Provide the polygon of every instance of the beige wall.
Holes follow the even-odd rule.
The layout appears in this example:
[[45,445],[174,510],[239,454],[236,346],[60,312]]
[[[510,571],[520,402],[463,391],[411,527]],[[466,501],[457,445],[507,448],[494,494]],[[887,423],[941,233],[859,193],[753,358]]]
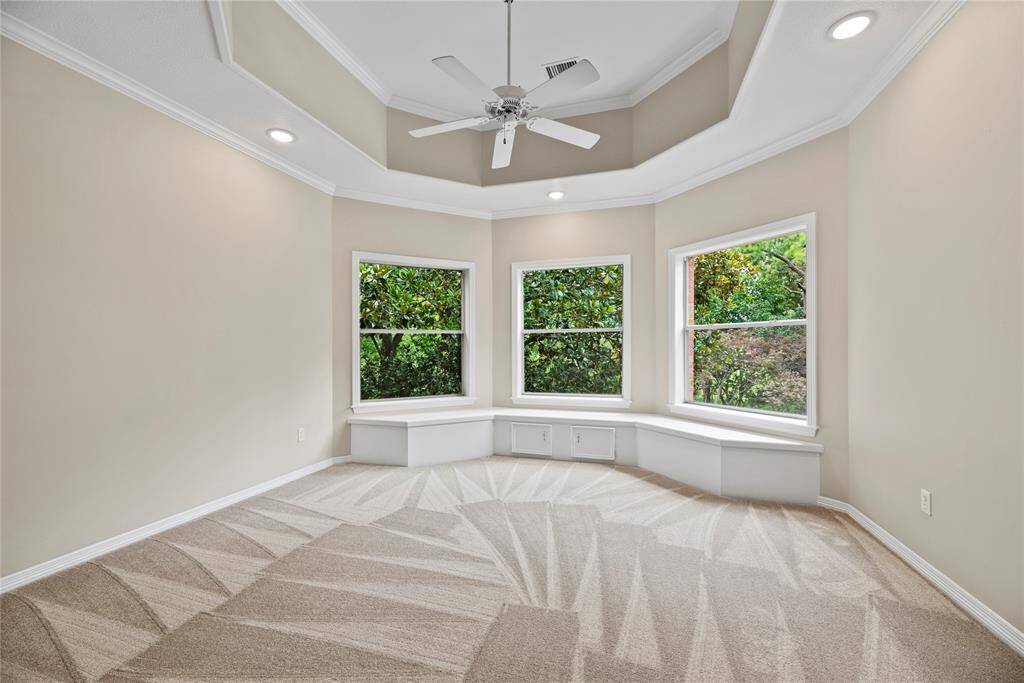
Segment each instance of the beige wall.
[[654,306],[658,314],[654,333],[659,370],[655,376],[658,408],[663,410],[668,398],[667,345],[667,290],[666,255],[667,249],[810,212],[817,213],[818,321],[818,413],[820,428],[815,440],[826,446],[822,462],[822,495],[845,500],[847,473],[847,335],[846,331],[847,165],[847,132],[843,129],[656,205],[656,218]]
[[462,130],[421,138],[415,138],[408,134],[410,130],[435,125],[437,121],[389,107],[387,113],[387,165],[389,169],[430,176],[477,185],[482,184],[481,149],[483,139],[479,131],[472,130]]
[[335,197],[333,207],[333,350],[334,362],[333,389],[335,448],[337,454],[349,453],[347,418],[351,415],[352,315],[351,261],[353,250],[468,261],[476,264],[476,405],[486,406],[491,404],[491,324],[491,234],[489,221],[388,206]]
[[[2,40],[2,346],[2,499],[3,575],[13,572],[281,475],[331,455],[330,198],[261,163],[12,42]],[[307,429],[307,441],[297,444],[296,428]]]
[[387,108],[356,78],[324,49],[275,2],[247,0],[232,0],[230,14],[233,59],[242,67],[268,86],[316,118],[351,144],[382,165],[387,163]]
[[[967,3],[850,127],[850,499],[866,514],[1015,625],[1022,628],[1022,459],[1022,225],[1022,3]],[[933,517],[922,515],[917,506],[921,487],[933,492]]]
[[518,182],[546,178],[555,178],[628,168],[632,167],[632,120],[633,110],[628,108],[614,110],[561,119],[561,122],[601,135],[599,142],[588,150],[534,133],[521,126],[517,130],[511,166],[503,169],[491,169],[495,131],[482,132],[481,155],[482,177],[484,185]]
[[515,262],[623,254],[631,254],[632,324],[631,341],[632,411],[654,412],[655,406],[653,375],[656,367],[652,331],[656,312],[651,306],[653,281],[654,207],[649,205],[607,210],[500,220],[493,222],[494,363],[493,367],[494,405],[509,406],[512,392],[510,343],[512,332],[511,264]]
[[[850,126],[657,205],[487,222],[329,197],[4,39],[2,51],[2,326],[3,574],[7,574],[347,450],[350,397],[351,251],[360,250],[470,260],[477,264],[477,392],[480,405],[510,403],[511,262],[630,252],[633,290],[633,410],[660,411],[667,400],[666,249],[811,211],[818,215],[820,442],[824,444],[822,494],[851,502],[1019,628],[1024,624],[1024,284],[1024,4],[969,3]],[[919,488],[933,491],[934,516],[917,511]],[[299,425],[308,430],[305,444],[294,441]]]
[[729,58],[727,45],[721,45],[633,107],[633,164],[639,164],[729,117],[728,80]]

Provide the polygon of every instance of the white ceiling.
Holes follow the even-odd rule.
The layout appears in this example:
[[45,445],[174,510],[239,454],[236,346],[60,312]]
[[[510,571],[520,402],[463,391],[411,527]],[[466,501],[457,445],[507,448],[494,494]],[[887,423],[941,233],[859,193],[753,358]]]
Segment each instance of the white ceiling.
[[[291,103],[239,72],[220,58],[211,15],[216,16],[217,3],[191,2],[19,2],[3,1],[2,33],[259,159],[335,195],[465,215],[501,217],[657,202],[848,124],[962,4],[959,0],[927,2],[776,1],[730,117],[633,169],[548,180],[482,187],[384,169]],[[873,26],[860,37],[839,43],[826,38],[826,29],[838,18],[857,9],[873,9],[878,16]],[[295,130],[299,141],[288,146],[272,143],[263,132],[271,126]],[[588,21],[593,7],[606,4],[629,8],[635,3],[575,3]],[[567,194],[564,200],[553,204],[545,195],[556,186]],[[468,52],[464,59],[475,68],[477,59]]]
[[[668,65],[716,32],[726,37],[736,10],[736,0],[716,2],[540,2],[519,0],[512,5],[512,82],[529,90],[547,79],[542,64],[575,57],[589,58],[601,74],[601,80],[553,106],[629,96]],[[454,54],[491,87],[506,84],[506,8],[502,0],[478,0],[474,2],[311,2],[304,5],[400,106],[423,105],[462,116],[478,115],[479,103],[430,63],[432,58]]]

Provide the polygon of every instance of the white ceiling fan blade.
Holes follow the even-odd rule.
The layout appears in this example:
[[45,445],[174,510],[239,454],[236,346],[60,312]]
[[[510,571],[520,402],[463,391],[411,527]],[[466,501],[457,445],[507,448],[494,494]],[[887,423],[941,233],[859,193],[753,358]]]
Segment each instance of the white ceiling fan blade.
[[492,160],[492,169],[496,169],[508,167],[510,163],[515,136],[515,126],[506,124],[504,127],[496,132],[494,148]]
[[530,131],[587,149],[591,148],[600,140],[600,135],[547,118],[530,118],[526,124]]
[[596,69],[588,60],[584,59],[565,71],[534,88],[523,98],[533,107],[542,108],[575,91],[599,80],[600,76]]
[[490,119],[486,117],[473,117],[412,130],[408,131],[411,136],[418,138],[479,126],[486,124]]
[[495,101],[499,99],[489,87],[454,56],[444,56],[431,60],[435,65],[473,94],[484,102]]

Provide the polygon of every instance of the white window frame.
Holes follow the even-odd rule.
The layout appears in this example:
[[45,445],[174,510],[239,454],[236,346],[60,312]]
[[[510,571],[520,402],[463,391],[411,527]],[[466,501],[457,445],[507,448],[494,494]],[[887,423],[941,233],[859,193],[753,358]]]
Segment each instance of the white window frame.
[[[511,263],[511,283],[513,303],[512,340],[512,380],[513,394],[511,398],[513,405],[538,406],[555,406],[601,408],[628,408],[631,404],[631,357],[630,290],[631,280],[630,255],[607,256]],[[526,272],[542,270],[559,270],[571,268],[608,265],[621,265],[623,269],[623,307],[621,328],[602,328],[547,330],[524,330],[523,291],[523,276]],[[524,389],[524,335],[529,333],[606,332],[620,331],[622,335],[622,392],[616,395],[603,395],[560,393],[527,393]]]
[[[803,436],[814,436],[817,431],[817,305],[815,233],[816,213],[809,213],[669,250],[667,269],[669,276],[668,308],[669,392],[668,410],[674,414],[732,426],[751,427]],[[806,329],[807,353],[807,417],[787,415],[752,409],[700,404],[686,401],[686,386],[691,369],[686,348],[686,333],[693,330],[782,325],[803,324]],[[774,321],[749,324],[687,325],[687,260],[691,257],[790,234],[804,232],[806,236],[805,321]]]
[[[476,401],[475,362],[476,352],[475,315],[475,263],[471,262],[368,252],[352,251],[352,314],[351,318],[352,360],[352,397],[351,410],[355,413],[365,413],[398,410],[412,410],[473,405]],[[364,331],[360,329],[360,316],[361,288],[360,263],[375,263],[399,266],[456,270],[462,271],[462,329],[458,331],[400,330],[405,333],[430,333],[461,334],[463,338],[462,349],[462,395],[418,397],[362,400],[360,380],[360,338]],[[389,330],[375,330],[382,333]]]

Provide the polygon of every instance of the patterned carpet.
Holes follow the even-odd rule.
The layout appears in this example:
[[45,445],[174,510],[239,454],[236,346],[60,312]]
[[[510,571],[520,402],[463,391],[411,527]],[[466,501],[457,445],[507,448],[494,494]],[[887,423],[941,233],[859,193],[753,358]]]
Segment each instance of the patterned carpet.
[[4,595],[0,607],[3,681],[84,680],[126,681],[539,680],[1024,680],[1024,662],[953,606],[949,601],[846,517],[820,509],[736,501],[710,496],[637,468],[495,457],[449,465],[410,469],[342,464]]

